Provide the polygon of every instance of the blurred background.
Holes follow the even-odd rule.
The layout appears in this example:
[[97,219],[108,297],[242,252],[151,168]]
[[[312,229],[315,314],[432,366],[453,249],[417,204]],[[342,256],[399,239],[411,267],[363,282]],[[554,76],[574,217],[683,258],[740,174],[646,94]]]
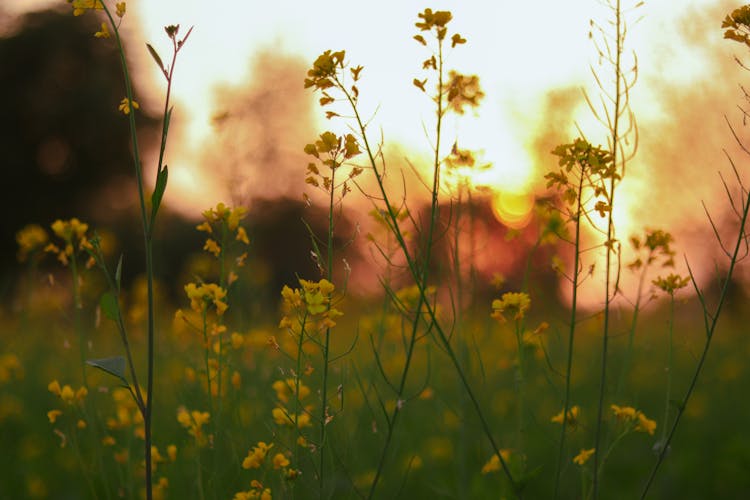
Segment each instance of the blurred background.
[[[412,40],[417,13],[426,7],[453,11],[453,27],[469,41],[449,53],[447,66],[479,77],[485,97],[478,110],[447,120],[445,144],[473,150],[482,169],[466,174],[477,194],[472,198],[478,295],[497,294],[492,277],[505,276],[507,290],[518,288],[540,228],[533,209],[549,196],[543,175],[557,164],[550,150],[584,132],[592,143],[606,144],[606,137],[582,95],[599,96],[592,74],[605,70],[589,37],[592,19],[605,24],[609,12],[594,0],[520,2],[436,1],[429,4],[388,0],[377,4],[339,0],[315,2],[224,1],[219,8],[193,0],[133,1],[121,27],[133,75],[147,182],[154,176],[165,84],[144,46],[150,42],[165,58],[172,48],[163,28],[170,23],[194,29],[176,64],[171,134],[166,157],[171,177],[156,230],[156,265],[161,300],[184,304],[183,285],[194,278],[205,236],[194,230],[202,211],[220,202],[249,209],[244,224],[250,237],[246,315],[267,326],[276,324],[280,288],[301,278],[320,275],[310,255],[310,238],[303,220],[321,235],[326,225],[326,206],[304,183],[307,158],[302,148],[326,129],[349,132],[341,122],[329,122],[302,81],[313,60],[326,49],[345,49],[352,66],[363,65],[360,105],[375,136],[383,136],[385,158],[393,172],[405,171],[412,212],[419,213],[428,199],[417,177],[430,166],[432,103],[410,83],[420,75],[425,49]],[[113,256],[123,252],[125,288],[142,291],[143,252],[127,122],[116,108],[125,93],[113,42],[92,37],[100,25],[92,13],[76,19],[66,1],[6,0],[0,4],[0,158],[4,174],[4,194],[0,199],[0,318],[17,317],[25,299],[24,268],[17,263],[16,232],[31,223],[48,227],[54,220],[79,217],[112,242]],[[748,75],[735,60],[748,61],[741,45],[722,40],[721,19],[739,4],[722,0],[687,0],[679,3],[649,2],[639,8],[628,31],[628,45],[638,57],[638,81],[629,96],[639,129],[638,151],[619,190],[615,219],[621,241],[648,228],[669,230],[675,237],[676,271],[685,274],[685,256],[700,283],[713,292],[722,255],[701,201],[721,233],[731,230],[732,215],[719,172],[730,181],[730,193],[737,196],[727,156],[734,159],[747,182],[746,159],[727,126],[732,123],[741,139],[745,137],[743,87]],[[685,433],[696,437],[690,451],[680,455],[682,468],[667,476],[665,492],[687,471],[701,471],[707,454],[717,460],[706,474],[680,484],[684,495],[721,491],[730,499],[745,485],[750,456],[739,400],[745,401],[748,374],[742,366],[747,355],[745,288],[750,275],[743,265],[732,283],[726,331]],[[378,261],[365,236],[374,229],[370,201],[356,189],[347,196],[338,229],[340,245],[353,241],[344,255],[351,270],[350,294],[354,300],[366,299],[380,289],[373,263]],[[554,252],[568,260],[566,250],[546,248],[535,254],[532,297],[563,318],[569,285],[550,266]],[[681,367],[692,367],[702,340],[694,327],[703,321],[693,309],[682,317]],[[649,377],[661,376],[660,367],[635,372],[643,401],[657,401]],[[28,356],[45,368],[39,379],[52,380],[57,372],[45,362],[63,342],[56,340],[44,351]],[[601,285],[593,278],[580,299],[591,312],[601,308]],[[645,331],[664,333],[665,302],[654,302]],[[24,352],[21,324],[13,322],[6,351]],[[662,355],[662,337],[644,338],[651,361]],[[57,265],[50,257],[33,285],[41,288]],[[635,290],[639,276],[623,271],[622,289]],[[12,426],[0,426],[4,437],[22,435]],[[47,408],[37,400],[32,412],[42,419]],[[718,415],[725,419],[720,427],[703,425]],[[623,244],[623,263],[636,256]],[[0,423],[10,407],[0,399]],[[694,300],[688,291],[679,299]]]

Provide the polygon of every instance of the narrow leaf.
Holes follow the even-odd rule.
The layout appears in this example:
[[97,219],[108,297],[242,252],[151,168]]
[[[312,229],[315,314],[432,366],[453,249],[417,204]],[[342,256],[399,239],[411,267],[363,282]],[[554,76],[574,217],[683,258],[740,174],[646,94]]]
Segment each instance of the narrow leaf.
[[126,359],[122,356],[114,356],[112,357],[88,360],[85,362],[89,365],[98,368],[122,381],[126,386],[129,385],[125,375]]
[[157,176],[156,184],[151,197],[151,203],[152,207],[151,214],[151,221],[150,226],[153,226],[154,221],[163,197],[166,188],[168,177],[168,167],[165,165],[161,172]]
[[[164,120],[162,133],[161,148],[160,149],[162,156],[166,148],[167,139],[169,128],[171,121],[171,116],[173,109],[171,106],[164,116]],[[161,154],[160,156],[160,164],[161,162]]]
[[110,292],[105,292],[102,296],[100,300],[100,307],[105,316],[109,319],[113,321],[117,321],[119,317],[119,305],[116,296]]
[[118,261],[115,272],[115,281],[118,292],[120,291],[121,282],[122,266],[123,258],[123,254],[121,254]]
[[162,71],[164,73],[165,73],[165,69],[162,61],[160,57],[156,51],[151,45],[147,43],[146,45],[149,52],[156,63]]

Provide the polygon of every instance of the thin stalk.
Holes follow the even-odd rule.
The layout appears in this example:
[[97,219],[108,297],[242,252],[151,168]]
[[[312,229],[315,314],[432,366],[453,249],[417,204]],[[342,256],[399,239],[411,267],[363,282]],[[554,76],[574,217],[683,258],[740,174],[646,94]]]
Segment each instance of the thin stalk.
[[[399,402],[404,392],[417,338],[418,328],[422,314],[422,307],[428,303],[425,293],[429,270],[433,240],[438,217],[439,201],[440,145],[443,111],[443,58],[441,41],[438,46],[438,75],[436,140],[433,165],[433,180],[431,194],[431,203],[430,220],[426,238],[422,265],[420,269],[416,270],[417,263],[407,255],[413,277],[420,291],[420,295],[418,299],[405,361],[397,393]],[[369,493],[367,498],[372,498],[382,473],[385,462],[385,458],[392,441],[393,432],[400,410],[401,405],[397,403],[389,420],[388,431]],[[375,165],[366,136],[364,126],[359,117],[355,104],[344,87],[342,87],[354,109],[356,118],[365,141],[365,145],[376,173],[379,185],[386,204],[386,209],[392,222],[392,227],[399,228],[398,222],[385,195],[385,189]],[[396,235],[405,254],[409,253],[399,229]]]
[[[319,498],[323,498],[325,463],[323,452],[326,440],[326,430],[328,418],[327,411],[327,391],[329,368],[330,328],[326,328],[323,349],[323,374],[322,374],[320,432],[320,459],[318,475],[319,485]],[[330,283],[333,279],[332,273],[333,259],[333,253],[335,194],[335,178],[336,168],[331,168],[331,182],[329,196],[326,260],[326,277]],[[327,308],[329,311],[331,306],[329,297]]]
[[575,223],[575,233],[574,246],[575,244],[572,290],[572,299],[568,337],[568,350],[565,381],[565,392],[563,410],[563,416],[561,433],[555,477],[554,498],[557,499],[559,494],[559,486],[565,447],[565,441],[567,429],[567,417],[570,406],[571,378],[573,362],[574,342],[577,319],[577,303],[579,283],[580,253],[580,234],[582,209],[582,195],[583,185],[585,177],[582,170],[579,182]]
[[[379,192],[388,212],[388,223],[406,260],[406,266],[412,276],[420,292],[419,302],[427,307],[428,315],[441,343],[445,349],[453,365],[456,370],[478,416],[483,430],[489,441],[493,450],[497,454],[504,473],[510,482],[514,493],[517,497],[522,498],[521,486],[515,480],[492,435],[491,429],[471,388],[446,334],[436,319],[436,314],[434,309],[426,299],[426,288],[420,278],[421,274],[416,262],[410,252],[396,215],[384,184],[383,175],[378,168],[373,151],[369,144],[366,132],[366,128],[352,96],[346,87],[336,80],[336,85],[342,92],[350,104],[367,153],[370,166],[374,173]],[[433,202],[437,202],[437,197],[433,196]],[[394,422],[398,412],[394,412]],[[372,488],[369,497],[373,495]]]
[[665,399],[665,408],[662,429],[661,442],[663,443],[666,437],[666,423],[668,422],[670,410],[671,402],[672,370],[673,346],[674,313],[675,300],[674,297],[674,291],[670,295],[670,309],[668,335],[668,341],[667,362],[666,369],[667,375]]
[[600,383],[594,448],[595,446],[593,477],[593,496],[595,500],[599,498],[599,491],[600,443],[602,439],[604,403],[605,398],[611,302],[617,291],[610,293],[612,275],[612,255],[614,247],[614,225],[613,216],[615,199],[616,171],[618,162],[619,136],[619,121],[621,114],[622,89],[621,58],[623,46],[623,36],[620,0],[617,0],[615,8],[616,51],[615,60],[615,84],[614,109],[611,132],[612,161],[615,169],[610,179],[609,192],[609,206],[607,230],[604,322],[602,340]]
[[[673,423],[667,435],[666,441],[662,442],[656,461],[650,473],[640,499],[645,498],[661,465],[666,457],[667,451],[683,415],[687,404],[696,386],[706,360],[719,318],[727,297],[735,267],[738,261],[739,253],[746,240],[745,228],[750,206],[750,193],[745,200],[739,226],[735,247],[730,260],[724,283],[721,290],[716,308],[713,315],[709,314],[705,303],[701,301],[705,315],[710,317],[711,321],[706,330],[706,342],[685,395],[677,408],[677,413]],[[694,279],[692,284],[697,288]]]

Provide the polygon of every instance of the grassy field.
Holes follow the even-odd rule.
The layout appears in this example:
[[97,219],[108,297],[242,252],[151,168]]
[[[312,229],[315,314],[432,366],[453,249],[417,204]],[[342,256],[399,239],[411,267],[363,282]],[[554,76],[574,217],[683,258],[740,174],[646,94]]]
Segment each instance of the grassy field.
[[[130,123],[145,259],[136,279],[123,282],[122,259],[112,237],[119,228],[94,228],[76,218],[28,226],[18,233],[20,277],[11,301],[2,308],[0,371],[1,498],[466,498],[746,498],[750,488],[750,436],[744,427],[750,413],[746,298],[735,271],[743,262],[748,195],[739,175],[727,186],[729,214],[737,220],[718,231],[725,252],[713,282],[699,284],[691,273],[676,274],[674,239],[667,229],[644,228],[640,235],[619,235],[613,214],[626,163],[634,157],[637,129],[628,98],[638,71],[626,57],[626,13],[617,1],[593,39],[607,46],[597,78],[604,108],[592,107],[608,137],[608,146],[594,146],[581,136],[551,151],[546,188],[530,223],[515,231],[489,224],[486,193],[471,183],[471,172],[479,167],[472,151],[444,143],[443,119],[479,107],[483,94],[478,78],[444,67],[448,52],[457,56],[470,35],[452,32],[450,12],[425,9],[416,17],[414,41],[424,48],[426,60],[416,63],[415,93],[435,104],[434,123],[427,124],[433,162],[411,183],[387,168],[378,132],[370,130],[357,101],[368,71],[341,52],[326,51],[312,63],[304,83],[330,117],[331,128],[301,145],[310,162],[299,170],[307,203],[323,208],[323,220],[306,221],[309,236],[294,245],[307,245],[317,272],[271,291],[254,249],[253,222],[245,207],[216,203],[195,224],[204,246],[184,249],[187,266],[178,284],[159,281],[160,207],[170,174],[164,158],[171,115],[169,96],[178,54],[189,42],[190,29],[164,28],[174,47],[170,59],[147,47],[167,81],[160,152],[153,185],[143,178],[136,120],[138,113],[124,56],[125,95],[117,111]],[[118,34],[127,7],[73,0],[74,13],[103,23],[94,36],[124,52]],[[478,253],[505,255],[478,239],[479,228],[494,228],[523,264],[507,276],[493,275],[479,265]],[[354,243],[370,250],[370,293],[362,293],[346,258]],[[750,47],[750,7],[734,10],[724,22],[727,38]],[[356,203],[370,210],[368,230],[354,242],[341,215]],[[583,289],[599,295],[595,301],[579,298]]]

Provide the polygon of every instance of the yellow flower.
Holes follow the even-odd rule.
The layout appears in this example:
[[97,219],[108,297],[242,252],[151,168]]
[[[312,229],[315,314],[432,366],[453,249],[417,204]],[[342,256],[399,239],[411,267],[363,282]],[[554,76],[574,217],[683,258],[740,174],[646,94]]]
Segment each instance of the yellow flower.
[[108,27],[106,23],[101,23],[101,27],[100,31],[95,32],[94,36],[97,38],[110,38],[110,33]]
[[58,417],[63,413],[61,410],[55,409],[47,412],[47,416],[49,420],[50,423],[55,423]]
[[61,392],[61,387],[58,381],[54,380],[48,384],[48,390],[52,393],[57,396],[60,396]]
[[242,466],[245,469],[256,469],[261,467],[269,450],[273,447],[273,442],[269,445],[264,442],[258,442],[257,446],[253,447],[243,461]]
[[102,10],[103,6],[100,0],[72,0],[73,12],[74,16],[79,16],[84,14],[88,10]]
[[[481,473],[486,474],[497,471],[501,470],[501,463],[499,458],[497,454],[494,454],[489,460],[482,468]],[[504,449],[500,451],[500,455],[506,463],[510,458],[510,450]]]
[[595,452],[595,448],[584,450],[582,448],[578,455],[573,458],[573,462],[580,466],[584,465]]
[[134,100],[131,101],[126,97],[121,100],[117,110],[123,111],[121,112],[126,115],[130,114],[131,110],[136,110],[140,107],[138,103]]
[[105,436],[102,440],[102,444],[105,446],[114,446],[116,443],[114,437],[110,436]]
[[244,228],[242,227],[238,227],[237,229],[236,240],[240,241],[245,244],[249,246],[249,239]]
[[[567,425],[574,426],[577,424],[580,411],[580,407],[576,405],[568,409],[567,416]],[[563,411],[561,410],[560,412],[551,418],[551,422],[556,423],[563,424]]]
[[627,406],[621,407],[612,403],[611,408],[615,416],[619,419],[630,420],[634,420],[636,417],[638,412],[635,408]]
[[176,446],[172,444],[167,446],[167,454],[169,458],[170,461],[173,462],[176,460],[177,456],[177,448]]
[[79,419],[76,424],[78,429],[84,429],[87,427],[87,423],[84,420],[80,419]]
[[221,247],[214,239],[208,238],[205,243],[203,249],[211,253],[216,257],[219,257],[221,253]]
[[126,2],[119,2],[117,3],[116,4],[116,15],[121,18],[123,17],[126,12]]
[[188,434],[193,436],[199,446],[204,446],[206,443],[206,438],[203,433],[202,428],[210,419],[210,414],[207,412],[201,412],[194,410],[190,412],[184,407],[178,408],[177,419],[182,426],[188,430]]
[[23,263],[28,257],[37,251],[43,249],[49,238],[47,232],[40,226],[36,224],[29,224],[16,233],[16,241],[19,247],[18,254],[18,260]]
[[280,469],[286,467],[290,464],[290,462],[287,457],[283,454],[281,453],[277,453],[273,458],[273,465],[274,469]]
[[635,428],[636,431],[648,433],[650,435],[654,435],[657,425],[655,421],[647,418],[642,412],[638,412],[637,418],[638,422]]
[[527,293],[519,293],[509,292],[502,295],[501,299],[497,299],[493,300],[491,317],[502,323],[506,321],[505,316],[505,312],[512,314],[513,320],[519,320],[523,318],[526,312],[530,307],[530,299]]

